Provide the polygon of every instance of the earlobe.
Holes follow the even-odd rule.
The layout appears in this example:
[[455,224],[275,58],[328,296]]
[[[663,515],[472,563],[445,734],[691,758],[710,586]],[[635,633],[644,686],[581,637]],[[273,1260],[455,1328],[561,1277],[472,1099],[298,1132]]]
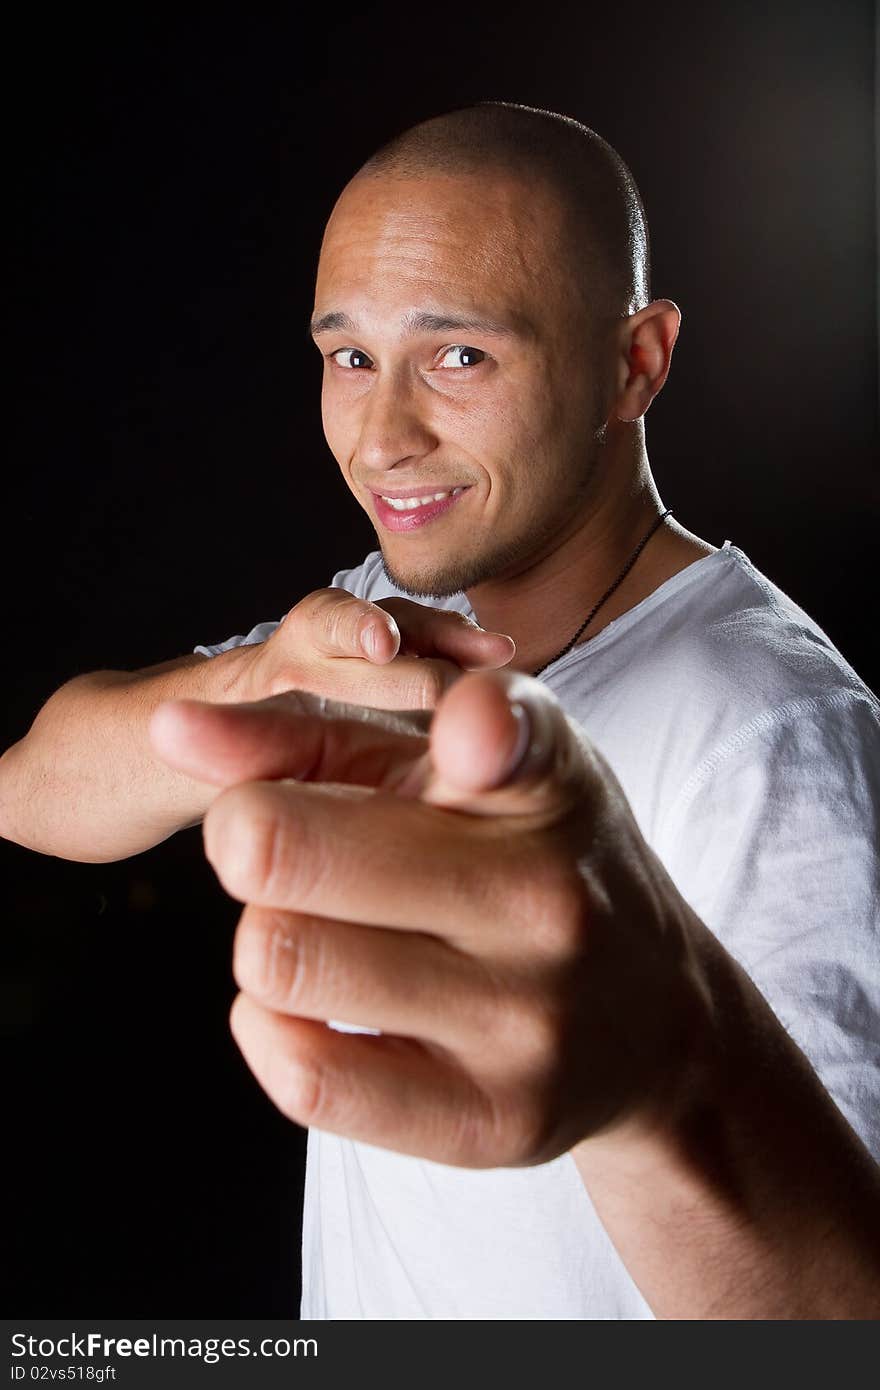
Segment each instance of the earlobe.
[[617,411],[617,418],[623,423],[633,423],[644,415],[653,397],[653,393],[650,386],[650,378],[645,374],[639,374],[628,381]]

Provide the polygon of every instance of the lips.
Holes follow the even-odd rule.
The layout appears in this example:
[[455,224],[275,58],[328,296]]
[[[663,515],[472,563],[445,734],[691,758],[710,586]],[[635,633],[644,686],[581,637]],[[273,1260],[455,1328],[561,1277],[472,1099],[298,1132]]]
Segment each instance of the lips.
[[388,530],[398,532],[409,532],[428,524],[459,503],[470,488],[459,485],[448,490],[427,487],[390,491],[384,495],[373,493],[374,505],[378,521]]

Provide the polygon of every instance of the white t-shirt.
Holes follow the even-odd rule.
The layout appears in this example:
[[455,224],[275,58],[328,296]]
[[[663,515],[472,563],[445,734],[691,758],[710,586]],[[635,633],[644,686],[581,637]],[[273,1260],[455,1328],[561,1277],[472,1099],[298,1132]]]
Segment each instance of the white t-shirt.
[[[683,895],[752,977],[864,1142],[880,1159],[880,825],[880,704],[815,623],[729,544],[694,563],[595,636],[554,663],[542,679],[606,757],[623,786],[645,838],[658,854]],[[604,1232],[569,1155],[535,1168],[470,1171],[415,1159],[314,1130],[309,1135],[303,1239],[303,1318],[340,1319],[639,1319],[653,1316]],[[394,595],[376,552],[357,568],[337,574],[332,583],[370,600]],[[209,655],[242,642],[264,640],[276,624],[263,624],[248,635],[203,651]],[[472,613],[464,595],[435,605]]]

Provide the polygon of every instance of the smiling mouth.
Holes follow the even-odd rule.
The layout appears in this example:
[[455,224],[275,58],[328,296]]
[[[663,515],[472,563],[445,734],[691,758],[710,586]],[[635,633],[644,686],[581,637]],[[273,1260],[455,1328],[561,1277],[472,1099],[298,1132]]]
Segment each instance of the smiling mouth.
[[386,531],[407,534],[413,534],[432,524],[450,510],[458,506],[464,494],[471,490],[472,485],[458,485],[452,488],[421,491],[414,488],[397,490],[396,495],[380,493],[371,489],[374,513],[378,522]]
[[375,494],[387,505],[396,511],[408,511],[439,502],[458,495],[465,490],[461,485],[454,488],[420,496],[402,497],[395,497],[382,494]]

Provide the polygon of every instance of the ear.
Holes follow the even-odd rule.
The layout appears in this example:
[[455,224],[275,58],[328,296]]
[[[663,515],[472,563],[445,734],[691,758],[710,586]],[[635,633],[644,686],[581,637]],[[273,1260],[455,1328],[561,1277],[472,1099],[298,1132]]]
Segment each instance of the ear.
[[628,317],[622,325],[618,358],[617,397],[612,408],[612,415],[623,422],[632,422],[642,417],[665,383],[681,321],[681,312],[671,300],[660,299]]

